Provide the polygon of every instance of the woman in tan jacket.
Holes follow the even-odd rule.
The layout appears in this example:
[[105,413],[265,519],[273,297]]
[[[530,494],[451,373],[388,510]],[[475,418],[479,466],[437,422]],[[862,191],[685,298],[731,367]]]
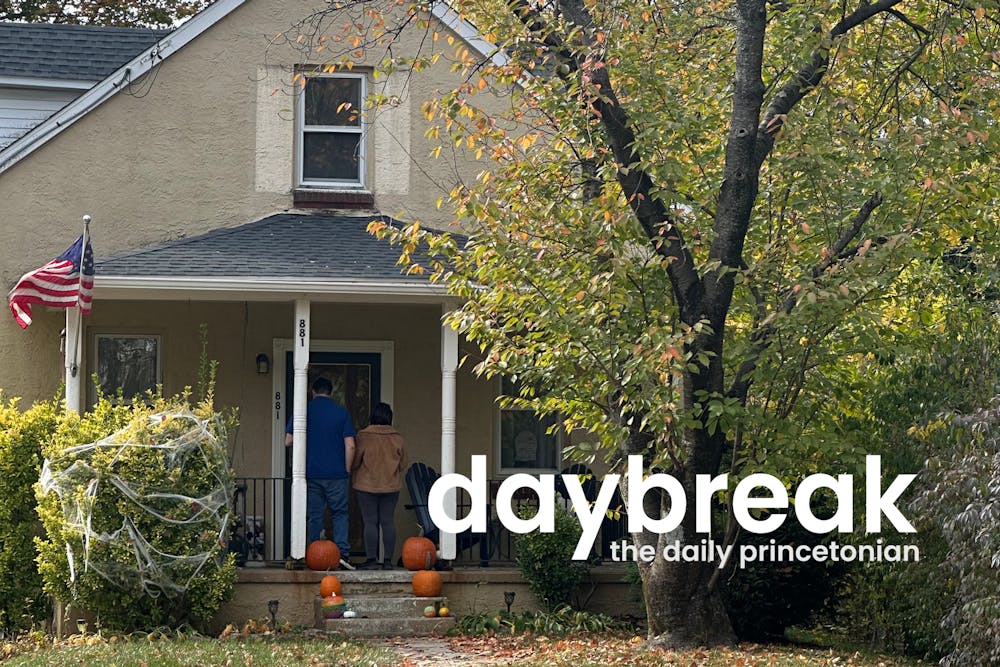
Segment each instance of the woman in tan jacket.
[[[391,425],[393,416],[391,407],[385,403],[379,403],[372,412],[370,425],[357,433],[355,451],[352,468],[352,486],[357,492],[358,503],[363,517],[366,560],[358,569],[391,569],[396,539],[394,515],[407,463],[404,439]],[[384,548],[383,563],[378,562],[379,535],[380,529]]]

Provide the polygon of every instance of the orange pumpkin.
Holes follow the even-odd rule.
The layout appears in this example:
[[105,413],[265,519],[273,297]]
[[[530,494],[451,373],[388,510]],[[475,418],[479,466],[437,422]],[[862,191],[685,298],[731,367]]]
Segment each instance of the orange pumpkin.
[[340,554],[339,549],[336,544],[328,540],[318,540],[313,542],[308,546],[305,557],[306,564],[310,569],[320,571],[335,569],[339,566],[340,558]]
[[436,597],[440,595],[442,590],[442,582],[440,574],[436,571],[430,570],[420,570],[414,574],[412,582],[412,587],[414,595],[418,597]]
[[339,579],[333,575],[327,575],[321,580],[320,589],[320,596],[324,598],[342,594],[342,585]]
[[419,537],[411,537],[404,541],[402,552],[402,559],[404,567],[410,570],[430,569],[435,563],[437,559],[436,547],[430,539],[421,536]]

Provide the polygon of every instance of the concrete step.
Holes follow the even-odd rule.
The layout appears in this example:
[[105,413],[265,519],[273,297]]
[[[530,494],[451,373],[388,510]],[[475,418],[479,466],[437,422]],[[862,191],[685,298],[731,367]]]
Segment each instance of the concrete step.
[[339,570],[332,572],[341,582],[345,598],[358,593],[371,594],[382,594],[395,593],[402,596],[412,595],[412,584],[413,572],[400,569],[386,571],[353,571]]
[[[358,617],[381,618],[422,618],[425,607],[432,605],[441,606],[446,599],[442,597],[425,597],[403,596],[390,593],[382,594],[344,595],[347,610],[354,611]],[[321,627],[323,619],[322,606],[322,599],[317,595],[314,599],[314,617],[317,627]]]
[[420,618],[378,618],[324,619],[321,629],[342,635],[361,638],[370,637],[391,637],[400,636],[404,637],[435,636],[443,635],[454,626],[456,621],[454,617],[436,618]]

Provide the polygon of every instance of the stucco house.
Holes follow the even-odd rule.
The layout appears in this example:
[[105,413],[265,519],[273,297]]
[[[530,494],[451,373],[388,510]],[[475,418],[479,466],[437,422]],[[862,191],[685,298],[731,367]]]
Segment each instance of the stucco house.
[[[297,554],[293,530],[301,514],[286,480],[295,476],[293,457],[283,445],[283,432],[298,397],[316,374],[328,374],[359,427],[366,425],[371,405],[380,400],[392,404],[414,461],[467,473],[471,454],[487,454],[492,478],[518,471],[560,470],[559,444],[532,415],[501,414],[493,402],[499,385],[477,379],[457,364],[464,344],[439,319],[451,305],[443,289],[420,276],[401,275],[396,250],[366,233],[367,222],[381,216],[445,226],[447,214],[436,207],[444,175],[430,157],[419,105],[437,88],[454,84],[444,62],[411,79],[402,74],[375,80],[363,61],[352,69],[311,76],[304,88],[292,83],[295,72],[315,70],[324,60],[270,39],[320,7],[306,0],[274,4],[256,0],[219,0],[193,19],[155,41],[60,110],[0,150],[0,197],[5,211],[0,273],[8,288],[23,273],[59,254],[79,234],[81,215],[91,214],[97,273],[93,311],[84,322],[78,378],[83,390],[67,392],[73,408],[85,410],[96,395],[87,378],[96,373],[102,388],[131,395],[161,383],[169,394],[195,379],[200,325],[207,324],[210,356],[219,361],[218,403],[240,407],[240,422],[232,463],[246,487],[244,499],[266,545],[252,556],[273,561]],[[0,323],[0,388],[29,400],[54,394],[64,377],[60,333],[66,327],[64,311],[38,309],[33,326],[22,332],[9,317]],[[442,30],[485,54],[491,48],[443,3],[433,10]],[[374,87],[398,97],[400,103],[369,118],[343,113],[338,105],[349,100],[357,108]],[[397,518],[403,537],[417,532],[413,514],[400,503]]]
[[[428,156],[434,145],[425,137],[421,103],[454,81],[445,59],[411,78],[401,73],[375,79],[364,57],[350,70],[310,75],[304,87],[292,83],[297,72],[315,72],[324,59],[273,37],[326,4],[309,1],[218,0],[194,18],[148,45],[69,103],[0,150],[0,193],[5,223],[0,231],[0,278],[9,289],[21,275],[58,255],[79,235],[82,215],[89,213],[96,263],[93,311],[83,321],[78,372],[68,372],[74,328],[62,310],[36,308],[33,325],[23,332],[10,317],[0,318],[0,389],[26,400],[51,397],[65,379],[70,407],[85,411],[96,395],[85,379],[96,375],[103,389],[123,388],[127,396],[161,384],[168,395],[195,381],[201,328],[207,326],[209,356],[219,362],[216,403],[240,408],[231,461],[241,484],[237,500],[249,564],[279,562],[304,550],[304,472],[294,452],[302,452],[306,387],[320,373],[329,377],[360,428],[377,401],[390,402],[413,461],[469,475],[472,454],[486,454],[491,480],[517,472],[557,472],[564,467],[559,441],[533,413],[497,408],[500,383],[476,378],[458,359],[477,350],[440,322],[442,314],[455,305],[441,287],[418,275],[401,275],[396,250],[366,233],[367,223],[377,218],[445,226],[449,218],[435,204],[459,164],[444,170]],[[441,2],[432,9],[437,29],[487,57],[498,57],[469,24]],[[269,584],[310,581],[307,573],[246,567],[240,581]],[[399,102],[369,118],[344,113],[344,101],[356,107],[376,87]],[[399,543],[419,531],[405,491],[396,510]],[[453,536],[441,536],[441,555],[480,566],[480,551],[458,553]],[[292,450],[284,448],[284,426],[296,412],[301,418]],[[493,540],[488,557],[509,559],[509,545]],[[363,552],[359,521],[352,521],[352,551]],[[416,47],[416,32],[397,46],[397,54]],[[479,583],[485,575],[455,575],[453,581]],[[609,593],[610,606],[620,605],[621,593]]]

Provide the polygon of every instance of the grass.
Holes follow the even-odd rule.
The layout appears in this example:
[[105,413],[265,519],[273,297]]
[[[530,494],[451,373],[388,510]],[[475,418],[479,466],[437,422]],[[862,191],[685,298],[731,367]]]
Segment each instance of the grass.
[[[414,666],[415,655],[407,658],[386,647],[307,633],[294,633],[285,635],[232,635],[227,638],[149,636],[118,637],[76,636],[54,642],[42,635],[27,636],[17,641],[0,644],[0,664],[4,667],[130,666],[137,667],[224,666],[326,666],[351,667]],[[746,645],[730,649],[700,649],[680,652],[646,649],[641,637],[605,633],[558,638],[530,635],[475,637],[456,637],[448,640],[455,657],[438,662],[445,666],[460,658],[467,664],[500,665],[526,667],[828,667],[912,667],[923,663],[907,659],[827,649],[808,649],[791,646]],[[405,638],[395,642],[403,654],[409,653]]]
[[[241,666],[286,666],[307,665],[311,666],[376,667],[397,665],[399,660],[394,651],[358,642],[344,641],[327,637],[317,638],[300,635],[278,638],[259,635],[229,639],[200,637],[171,639],[129,639],[113,637],[107,640],[96,637],[72,637],[54,644],[44,640],[25,640],[0,646],[0,663],[5,667],[61,667],[78,666],[109,667],[114,665],[124,667]],[[19,654],[7,660],[2,659],[5,651]]]

